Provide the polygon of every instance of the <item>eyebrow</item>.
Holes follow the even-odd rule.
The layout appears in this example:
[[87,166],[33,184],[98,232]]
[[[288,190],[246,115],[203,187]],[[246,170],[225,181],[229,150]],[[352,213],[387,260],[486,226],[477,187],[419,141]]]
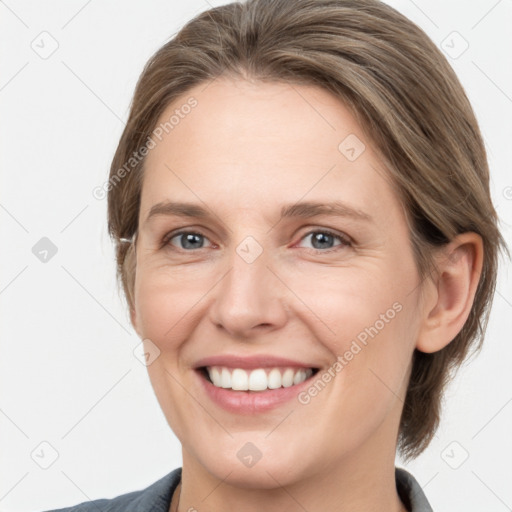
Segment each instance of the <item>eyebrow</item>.
[[[369,222],[373,222],[372,217],[367,213],[359,209],[350,206],[340,201],[335,201],[324,203],[310,201],[290,204],[282,206],[279,221],[286,218],[307,218],[322,215],[327,215],[348,218],[361,221]],[[145,222],[148,222],[152,217],[161,215],[197,218],[207,218],[211,216],[207,209],[195,204],[183,202],[164,201],[156,204],[151,208]]]

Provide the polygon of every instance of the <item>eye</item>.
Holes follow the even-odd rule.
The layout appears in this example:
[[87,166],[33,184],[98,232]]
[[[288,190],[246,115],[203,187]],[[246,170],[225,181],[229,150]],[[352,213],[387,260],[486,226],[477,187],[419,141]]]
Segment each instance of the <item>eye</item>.
[[[350,238],[345,235],[335,233],[325,229],[311,231],[302,237],[301,241],[310,237],[313,250],[323,252],[329,252],[337,250],[338,247],[350,247],[352,244]],[[165,236],[162,242],[162,247],[169,246],[177,247],[177,249],[189,252],[195,249],[201,249],[206,248],[205,241],[209,242],[210,246],[214,246],[205,235],[199,232],[191,231],[180,231],[175,233],[171,233]],[[333,246],[333,244],[337,239],[340,243]]]
[[[335,250],[339,247],[350,247],[352,244],[348,236],[339,234],[326,230],[314,230],[306,234],[301,240],[309,238],[311,239],[312,249],[322,252],[330,252]],[[334,240],[340,240],[339,244],[333,246]]]
[[[192,231],[180,231],[182,232],[172,233],[166,236],[162,242],[163,246],[171,245],[185,251],[189,251],[195,249],[201,249],[205,247],[203,245],[205,240],[209,240],[206,236],[201,233]],[[177,242],[173,242],[174,239]]]

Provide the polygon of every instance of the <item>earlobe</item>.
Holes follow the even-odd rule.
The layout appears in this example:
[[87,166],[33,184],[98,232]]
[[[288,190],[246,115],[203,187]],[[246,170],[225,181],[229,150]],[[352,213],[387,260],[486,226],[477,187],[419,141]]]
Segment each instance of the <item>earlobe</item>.
[[442,349],[452,341],[461,330],[470,313],[481,274],[483,261],[483,244],[481,236],[472,232],[467,232],[459,235],[452,240],[443,251],[437,262],[437,275],[436,282],[425,283],[430,289],[432,296],[437,298],[429,303],[425,302],[425,306],[422,312],[422,322],[416,345],[417,349],[423,352],[432,353]]

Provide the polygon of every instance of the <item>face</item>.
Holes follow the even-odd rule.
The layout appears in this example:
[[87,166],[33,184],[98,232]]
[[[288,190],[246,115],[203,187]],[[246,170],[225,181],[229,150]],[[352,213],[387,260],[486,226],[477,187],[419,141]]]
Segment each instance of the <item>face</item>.
[[345,464],[367,464],[380,458],[394,457],[397,431],[419,324],[419,281],[403,209],[369,140],[347,108],[331,94],[313,86],[237,81],[223,78],[190,90],[166,109],[160,120],[163,124],[174,115],[171,129],[160,130],[145,163],[136,253],[135,305],[131,320],[154,359],[148,367],[149,376],[168,423],[183,445],[183,463],[221,479],[248,487],[282,486]]

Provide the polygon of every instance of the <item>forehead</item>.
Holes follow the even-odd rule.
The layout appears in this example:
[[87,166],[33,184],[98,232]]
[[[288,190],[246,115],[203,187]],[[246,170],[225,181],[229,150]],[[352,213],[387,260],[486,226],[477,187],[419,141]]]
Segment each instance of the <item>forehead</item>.
[[339,200],[371,214],[390,214],[389,208],[399,206],[379,158],[361,127],[346,106],[328,91],[314,86],[234,80],[223,78],[193,88],[169,105],[160,118],[152,138],[156,144],[146,158],[141,203],[141,216],[145,215],[155,203],[169,200],[206,203],[207,207],[220,210],[267,210],[270,215],[281,209],[279,205],[301,200],[320,201]]

